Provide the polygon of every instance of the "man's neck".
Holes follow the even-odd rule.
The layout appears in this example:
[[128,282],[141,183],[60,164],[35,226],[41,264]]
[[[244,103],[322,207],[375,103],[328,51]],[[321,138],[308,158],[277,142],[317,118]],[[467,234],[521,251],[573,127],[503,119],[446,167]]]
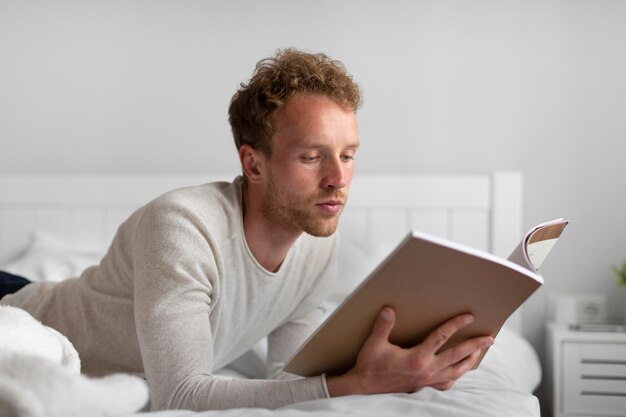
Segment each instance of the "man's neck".
[[256,193],[248,186],[244,185],[242,189],[243,223],[245,239],[253,255],[259,264],[269,271],[277,272],[285,259],[290,249],[302,232],[298,230],[289,229],[281,227],[273,223],[263,215],[261,196]]

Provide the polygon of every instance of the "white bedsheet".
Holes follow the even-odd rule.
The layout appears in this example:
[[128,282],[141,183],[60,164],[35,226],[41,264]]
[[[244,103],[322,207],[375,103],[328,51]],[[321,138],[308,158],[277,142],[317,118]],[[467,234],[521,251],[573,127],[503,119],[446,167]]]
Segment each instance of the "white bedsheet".
[[503,393],[496,391],[489,392],[469,391],[452,391],[444,395],[433,390],[425,390],[418,394],[388,394],[382,395],[345,397],[329,400],[316,400],[276,410],[250,409],[236,409],[224,411],[214,411],[194,413],[190,411],[174,410],[149,413],[149,417],[193,417],[222,416],[226,417],[251,416],[343,416],[407,416],[432,417],[474,417],[481,416],[516,417],[539,416],[539,407],[536,400],[525,395],[509,392]]
[[540,416],[539,404],[532,392],[540,382],[541,372],[537,356],[527,341],[504,327],[478,369],[467,374],[457,382],[451,390],[443,392],[432,389],[424,389],[414,394],[389,394],[366,396],[353,396],[311,401],[281,408],[277,410],[253,409],[235,409],[223,411],[194,412],[182,410],[172,410],[135,414],[135,417],[204,417],[221,416],[226,417],[249,416],[344,416],[348,415],[371,416],[467,417],[527,417]]
[[155,417],[195,417],[222,416],[227,417],[250,416],[351,416],[407,416],[432,417],[496,417],[518,417],[539,416],[539,407],[535,398],[524,394],[505,390],[470,390],[466,391],[456,390],[443,393],[428,389],[415,394],[392,394],[344,397],[333,399],[311,401],[275,410],[253,409],[237,409],[222,411],[195,412],[179,410],[169,410],[136,415]]

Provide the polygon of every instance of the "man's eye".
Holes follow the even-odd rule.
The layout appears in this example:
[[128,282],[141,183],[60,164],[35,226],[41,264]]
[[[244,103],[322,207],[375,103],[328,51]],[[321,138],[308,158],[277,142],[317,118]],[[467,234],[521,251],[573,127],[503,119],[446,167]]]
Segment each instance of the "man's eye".
[[316,156],[304,156],[300,158],[303,162],[312,163],[310,162],[314,162],[319,158]]
[[348,161],[354,160],[354,155],[342,155],[341,158],[342,160],[347,162]]

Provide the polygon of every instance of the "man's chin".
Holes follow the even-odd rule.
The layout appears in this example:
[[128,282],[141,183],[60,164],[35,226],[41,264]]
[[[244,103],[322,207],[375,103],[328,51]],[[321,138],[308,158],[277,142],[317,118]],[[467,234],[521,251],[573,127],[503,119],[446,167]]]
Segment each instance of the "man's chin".
[[315,237],[328,237],[334,234],[337,228],[337,222],[332,224],[326,224],[310,225],[307,227],[303,228],[303,231],[308,234]]
[[330,232],[325,231],[321,232],[315,231],[306,231],[304,232],[314,237],[323,238],[329,237],[333,235],[335,231],[336,230],[334,230]]

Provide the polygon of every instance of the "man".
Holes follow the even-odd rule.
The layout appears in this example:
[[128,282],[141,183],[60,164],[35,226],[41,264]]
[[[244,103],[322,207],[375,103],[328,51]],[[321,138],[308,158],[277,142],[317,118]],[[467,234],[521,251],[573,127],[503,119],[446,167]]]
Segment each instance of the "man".
[[[320,54],[311,54],[289,49],[259,63],[249,84],[243,84],[230,103],[229,116],[244,175],[229,183],[207,184],[169,192],[139,209],[120,227],[103,261],[74,279],[57,284],[30,284],[1,302],[19,306],[69,337],[80,353],[84,372],[97,375],[118,371],[144,374],[150,388],[152,409],[181,408],[196,410],[242,407],[279,407],[295,402],[340,395],[415,391],[425,386],[446,389],[475,364],[481,349],[493,341],[490,337],[474,339],[441,353],[437,351],[454,332],[472,320],[470,315],[459,316],[441,326],[419,346],[404,350],[387,342],[394,323],[394,310],[384,307],[360,353],[355,367],[344,375],[294,378],[281,372],[282,365],[322,320],[322,303],[331,286],[335,269],[336,245],[334,233],[347,198],[359,142],[355,112],[361,101],[359,89],[340,63]],[[212,373],[240,356],[264,337],[268,335],[268,380],[218,380]]]

